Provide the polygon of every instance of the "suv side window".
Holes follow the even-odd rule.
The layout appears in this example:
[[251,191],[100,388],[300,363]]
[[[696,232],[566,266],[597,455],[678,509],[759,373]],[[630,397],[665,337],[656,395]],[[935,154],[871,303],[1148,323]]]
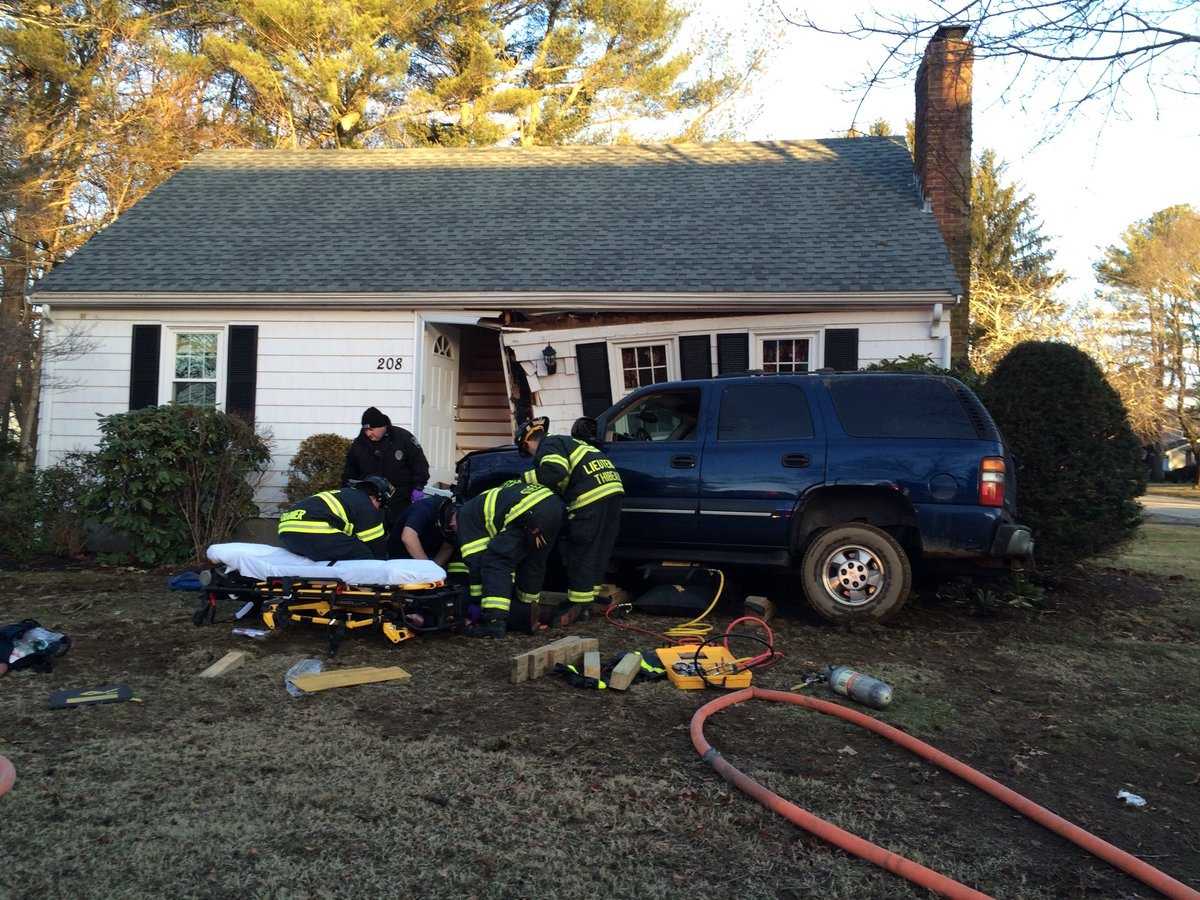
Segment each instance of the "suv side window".
[[947,382],[933,378],[906,376],[867,375],[863,376],[835,376],[830,383],[830,392],[837,415],[848,435],[858,437],[960,439],[976,439],[979,435],[961,401]]
[[803,388],[796,384],[768,383],[765,379],[757,383],[726,386],[722,394],[717,435],[719,441],[758,441],[809,438],[814,436],[811,412]]
[[640,398],[624,409],[609,425],[605,439],[613,441],[649,441],[658,442],[691,440],[697,437],[697,424],[699,419],[700,393],[698,389],[653,393]]

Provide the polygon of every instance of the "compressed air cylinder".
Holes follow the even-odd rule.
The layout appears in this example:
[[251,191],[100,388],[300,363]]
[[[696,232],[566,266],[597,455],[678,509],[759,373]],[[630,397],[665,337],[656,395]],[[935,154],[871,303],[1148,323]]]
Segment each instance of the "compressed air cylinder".
[[868,706],[878,709],[882,709],[889,705],[894,692],[891,686],[882,681],[854,670],[846,666],[830,666],[827,673],[829,686],[835,692]]

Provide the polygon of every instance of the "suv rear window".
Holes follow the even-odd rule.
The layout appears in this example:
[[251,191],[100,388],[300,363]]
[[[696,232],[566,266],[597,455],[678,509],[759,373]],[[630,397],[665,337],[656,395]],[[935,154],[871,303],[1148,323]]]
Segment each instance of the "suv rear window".
[[797,385],[767,383],[763,380],[752,384],[727,386],[722,393],[718,429],[718,441],[767,440],[781,440],[813,437],[813,427],[808,403],[803,388]]
[[979,437],[975,427],[951,385],[944,381],[934,378],[875,375],[858,377],[834,377],[829,383],[831,396],[838,416],[847,434],[858,437],[961,439],[975,439]]

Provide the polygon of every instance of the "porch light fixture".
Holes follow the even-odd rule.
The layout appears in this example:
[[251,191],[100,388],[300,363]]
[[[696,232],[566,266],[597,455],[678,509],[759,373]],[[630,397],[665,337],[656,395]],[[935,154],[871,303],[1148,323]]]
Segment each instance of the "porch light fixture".
[[546,375],[552,375],[556,374],[557,366],[557,355],[553,346],[548,343],[542,352],[545,368]]

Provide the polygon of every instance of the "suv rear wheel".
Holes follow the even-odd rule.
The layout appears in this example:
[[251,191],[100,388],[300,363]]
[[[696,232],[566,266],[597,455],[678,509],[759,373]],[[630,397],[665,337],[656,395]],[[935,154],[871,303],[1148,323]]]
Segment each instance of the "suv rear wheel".
[[831,621],[883,621],[897,614],[909,597],[912,577],[910,561],[901,545],[888,533],[871,525],[856,523],[833,527],[819,534],[810,544],[803,556],[802,577],[807,601],[821,616]]

